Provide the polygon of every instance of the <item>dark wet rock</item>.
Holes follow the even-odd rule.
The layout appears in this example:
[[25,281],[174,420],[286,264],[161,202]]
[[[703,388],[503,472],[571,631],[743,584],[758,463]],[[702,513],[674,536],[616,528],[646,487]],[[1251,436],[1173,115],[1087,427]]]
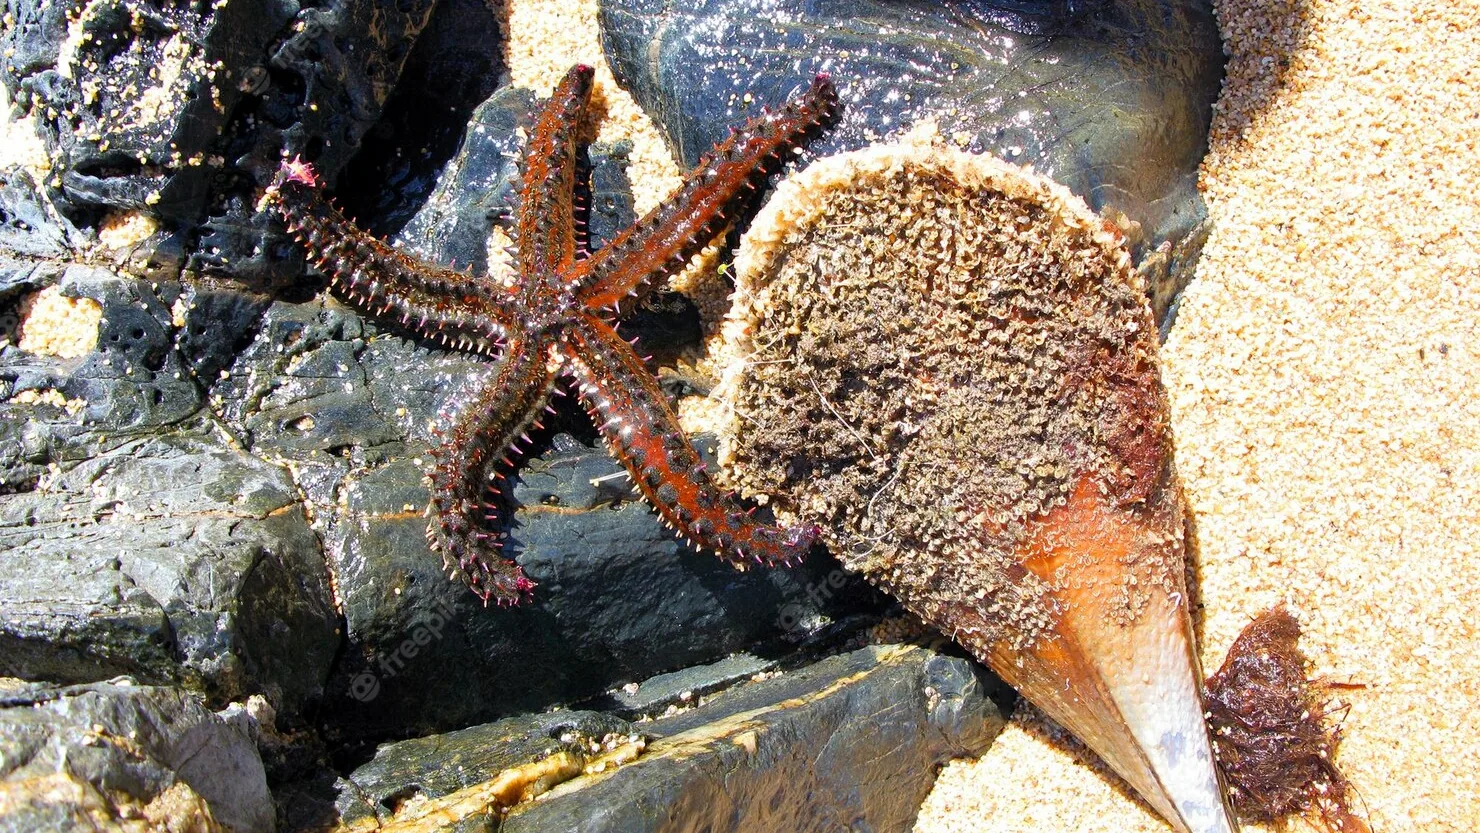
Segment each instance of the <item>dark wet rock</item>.
[[234,363],[237,357],[257,331],[270,303],[268,298],[228,288],[218,288],[199,281],[183,284],[177,304],[184,314],[170,323],[175,326],[174,346],[189,374],[202,389],[210,390],[219,382],[220,374]]
[[335,182],[361,148],[364,138],[378,123],[420,35],[437,5],[436,0],[414,0],[391,5],[336,2],[288,9],[294,18],[279,30],[255,62],[242,68],[243,83],[253,92],[224,127],[218,144],[227,163],[206,207],[199,239],[190,262],[193,267],[224,271],[257,287],[279,286],[302,271],[302,252],[284,235],[276,218],[257,209],[259,187],[272,177],[284,153],[308,158],[325,178]]
[[497,220],[511,212],[520,177],[519,160],[523,147],[517,129],[529,119],[535,101],[529,91],[504,87],[479,104],[468,122],[457,153],[439,173],[434,190],[414,216],[400,230],[394,241],[428,260],[471,268],[476,272],[488,272],[487,242]]
[[58,284],[66,296],[94,299],[101,307],[97,350],[74,360],[32,355],[7,344],[0,354],[0,503],[0,644],[0,675],[74,683],[129,673],[149,683],[188,683],[222,699],[263,691],[294,712],[321,693],[339,638],[320,549],[287,468],[244,453],[205,413],[207,387],[258,316],[257,303],[242,295],[122,278],[102,268],[12,261],[0,269],[0,298]]
[[91,240],[90,233],[74,225],[56,206],[49,191],[38,182],[35,174],[19,166],[12,166],[0,171],[0,250],[30,257],[49,258],[59,257]]
[[104,313],[98,328],[97,350],[82,359],[81,363],[58,388],[70,398],[86,402],[84,420],[112,430],[176,424],[197,412],[203,401],[203,389],[188,375],[174,346],[173,308],[181,296],[180,284],[154,285],[133,279],[121,279],[105,269],[68,269],[60,285],[67,296],[91,298],[100,304]]
[[[77,0],[57,3],[20,2],[9,7],[14,20],[0,35],[0,78],[20,114],[33,116],[54,173],[45,183],[31,182],[23,171],[7,174],[9,187],[0,188],[1,228],[23,225],[45,234],[4,235],[14,251],[52,255],[59,242],[75,249],[72,221],[85,228],[110,210],[138,210],[160,219],[180,236],[181,255],[193,268],[225,271],[260,288],[280,284],[303,264],[273,219],[256,208],[256,193],[276,168],[283,152],[304,154],[331,180],[345,169],[372,128],[396,132],[395,140],[376,144],[405,159],[450,154],[468,109],[492,89],[499,38],[487,25],[492,13],[474,0],[421,0],[387,5],[341,2],[301,5],[297,2],[185,5],[89,3]],[[373,178],[407,170],[377,156],[358,165],[357,175]],[[408,62],[421,82],[400,91],[399,103],[389,115],[384,112]],[[434,36],[420,52],[413,50],[425,28]],[[427,95],[428,79],[435,76],[438,95]],[[435,118],[417,115],[417,104],[429,108]]]
[[11,6],[16,20],[2,39],[8,55],[2,76],[12,98],[25,112],[35,115],[65,197],[72,206],[140,209],[170,220],[194,221],[203,205],[218,165],[205,157],[220,154],[222,131],[248,89],[248,68],[260,65],[273,39],[279,36],[292,18],[293,6],[284,3],[166,6],[71,2],[22,3]]
[[442,167],[456,152],[475,108],[493,93],[503,68],[502,18],[486,0],[438,0],[425,27],[419,34],[383,112],[340,177],[339,196],[349,214],[371,219],[366,229],[380,236],[400,229],[428,197]]
[[[16,316],[19,302],[25,295],[49,286],[57,285],[66,269],[64,264],[50,261],[11,256],[0,248],[0,307],[7,315]],[[11,326],[15,326],[19,321],[12,321]]]
[[68,682],[94,680],[125,672],[152,683],[181,682],[201,687],[222,700],[260,691],[294,711],[321,692],[337,643],[336,624],[319,550],[286,470],[199,437],[181,435],[135,439],[97,437],[98,446],[88,459],[59,467],[43,488],[0,497],[0,536],[6,555],[0,562],[0,644],[0,675]]
[[[592,712],[556,712],[383,747],[373,760],[341,781],[339,806],[346,821],[390,820],[410,806],[455,808],[426,830],[570,831],[785,830],[908,830],[939,766],[951,758],[982,754],[1002,726],[1002,688],[967,661],[917,646],[866,647],[770,678],[742,684],[670,716],[649,722],[627,723]],[[517,804],[506,816],[487,812],[488,802],[518,794],[506,785],[526,783],[533,774],[546,777],[529,792],[550,791],[541,800]],[[625,757],[642,751],[626,763],[592,766],[607,749]],[[555,767],[553,759],[576,750],[578,766]]]
[[627,173],[628,160],[632,151],[631,142],[620,141],[612,145],[596,143],[586,148],[591,169],[590,194],[587,204],[589,211],[586,230],[589,249],[595,252],[636,220],[635,204]]
[[422,510],[428,498],[418,467],[400,460],[345,479],[343,519],[327,537],[337,569],[350,640],[342,668],[344,698],[331,717],[347,734],[376,737],[400,732],[429,731],[575,700],[670,669],[711,660],[760,641],[821,626],[837,614],[874,598],[856,580],[843,580],[835,562],[822,555],[793,570],[754,570],[742,573],[677,541],[633,494],[623,473],[604,450],[563,442],[568,451],[549,450],[522,466],[512,497],[518,507],[511,530],[512,550],[536,586],[533,601],[512,609],[488,610],[462,586],[447,579],[437,556],[427,554]]
[[0,831],[90,829],[103,819],[144,819],[155,829],[186,829],[205,821],[215,821],[240,833],[273,831],[275,813],[249,722],[223,720],[188,694],[175,689],[139,685],[124,680],[67,687],[36,685],[0,689],[0,813]]
[[[811,156],[855,149],[928,116],[936,118],[944,135],[962,137],[966,148],[1029,164],[1074,190],[1098,212],[1129,217],[1138,259],[1160,250],[1167,259],[1206,216],[1196,190],[1196,176],[1221,75],[1222,55],[1210,5],[1206,0],[1108,0],[1098,3],[1022,2],[911,4],[872,2],[785,3],[786,11],[750,0],[703,0],[679,5],[657,0],[602,0],[601,15],[605,48],[619,78],[664,130],[685,164],[691,165],[740,118],[762,104],[778,104],[816,72],[828,71],[839,85],[844,106],[840,121],[807,147]],[[1163,282],[1186,278],[1184,272],[1160,275]]]
[[653,738],[644,756],[609,775],[573,783],[545,801],[519,806],[506,819],[500,831],[664,831],[722,829],[741,831],[865,829],[902,832],[910,828],[940,766],[952,758],[982,755],[1003,725],[1004,688],[968,661],[912,646],[877,646],[821,661],[814,666],[727,692],[702,707],[638,727]]
[[602,696],[584,702],[587,707],[631,719],[661,715],[667,708],[689,703],[693,698],[707,696],[779,667],[782,658],[768,658],[741,651],[713,663],[692,666],[652,677],[609,692]]
[[20,292],[57,284],[65,297],[93,299],[102,308],[96,351],[74,361],[32,357],[13,351],[0,360],[0,383],[7,383],[10,395],[30,390],[55,390],[84,404],[83,424],[107,431],[176,425],[200,412],[208,388],[261,313],[263,302],[244,295],[171,281],[155,282],[123,277],[105,268],[73,265],[29,265],[16,261],[11,270],[0,268],[0,274],[9,274]]

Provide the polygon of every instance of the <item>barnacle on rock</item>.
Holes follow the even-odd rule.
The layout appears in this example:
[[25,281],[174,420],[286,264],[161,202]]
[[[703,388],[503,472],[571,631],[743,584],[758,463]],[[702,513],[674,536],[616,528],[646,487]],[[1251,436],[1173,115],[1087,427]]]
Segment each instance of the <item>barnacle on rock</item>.
[[737,301],[725,328],[728,370],[720,392],[733,415],[720,452],[742,490],[772,499],[779,513],[820,525],[837,556],[968,649],[1098,752],[1180,830],[1232,830],[1221,796],[1199,700],[1197,667],[1184,589],[1183,501],[1172,464],[1168,411],[1156,364],[1156,333],[1142,283],[1132,269],[1118,232],[1062,187],[1013,165],[949,148],[927,128],[901,141],[823,160],[782,185],[751,227],[737,255]]

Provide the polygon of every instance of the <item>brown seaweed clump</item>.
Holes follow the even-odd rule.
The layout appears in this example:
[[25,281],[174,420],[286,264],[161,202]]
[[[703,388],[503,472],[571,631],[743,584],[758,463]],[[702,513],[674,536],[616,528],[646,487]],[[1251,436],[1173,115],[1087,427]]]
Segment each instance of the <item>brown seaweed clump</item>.
[[727,374],[718,393],[734,418],[723,429],[721,455],[741,490],[774,504],[780,517],[816,524],[842,562],[894,595],[907,609],[962,645],[1099,754],[1181,832],[1234,829],[1219,789],[1200,700],[1200,678],[1187,610],[1183,499],[1173,464],[1168,409],[1156,359],[1157,338],[1142,282],[1131,267],[1120,235],[1067,190],[1025,169],[946,146],[933,132],[920,131],[903,141],[821,160],[780,185],[736,253],[736,299],[725,329]]
[[1330,833],[1369,833],[1369,826],[1350,810],[1351,787],[1334,763],[1340,732],[1328,686],[1307,676],[1308,661],[1298,646],[1300,631],[1298,620],[1281,605],[1258,616],[1238,636],[1219,670],[1206,682],[1206,702],[1216,755],[1229,787],[1228,792],[1240,816],[1251,820],[1279,823],[1299,814]]

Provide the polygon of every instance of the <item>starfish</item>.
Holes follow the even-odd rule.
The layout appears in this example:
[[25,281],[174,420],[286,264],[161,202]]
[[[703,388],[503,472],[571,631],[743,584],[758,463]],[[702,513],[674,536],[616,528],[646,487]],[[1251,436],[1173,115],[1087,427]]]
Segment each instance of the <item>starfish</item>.
[[579,396],[611,451],[661,518],[681,535],[743,569],[750,564],[789,564],[805,555],[821,530],[809,524],[785,528],[758,523],[712,480],[644,361],[616,331],[615,315],[677,272],[730,221],[729,214],[765,176],[781,152],[794,147],[837,112],[837,94],[826,75],[817,75],[810,88],[778,110],[753,117],[714,147],[666,201],[597,251],[578,257],[574,192],[577,163],[577,131],[586,114],[592,88],[593,68],[579,64],[567,73],[537,117],[528,140],[516,223],[517,281],[512,285],[416,259],[359,230],[327,201],[312,166],[296,157],[284,163],[265,195],[340,296],[368,314],[395,319],[420,336],[503,358],[493,379],[465,402],[437,452],[431,479],[428,538],[452,570],[486,603],[513,604],[527,596],[535,584],[502,552],[496,513],[483,501],[497,462],[512,465],[509,455],[544,410],[562,375],[573,377]]

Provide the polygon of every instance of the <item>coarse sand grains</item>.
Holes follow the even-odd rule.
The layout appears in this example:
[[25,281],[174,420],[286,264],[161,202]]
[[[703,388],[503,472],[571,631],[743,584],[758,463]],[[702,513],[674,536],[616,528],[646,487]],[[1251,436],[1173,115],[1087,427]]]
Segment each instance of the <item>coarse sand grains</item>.
[[[1215,669],[1239,630],[1263,609],[1283,599],[1300,618],[1316,674],[1358,687],[1340,692],[1350,705],[1339,760],[1376,832],[1480,830],[1480,751],[1471,716],[1480,711],[1480,645],[1474,615],[1480,588],[1475,538],[1480,511],[1480,286],[1480,73],[1480,6],[1474,2],[1313,0],[1307,4],[1224,0],[1217,5],[1230,63],[1201,180],[1216,226],[1163,354],[1178,452],[1198,541],[1204,666]],[[919,833],[1022,831],[1165,831],[1166,827],[1034,711],[1025,707],[982,760],[949,765],[921,812]]]

